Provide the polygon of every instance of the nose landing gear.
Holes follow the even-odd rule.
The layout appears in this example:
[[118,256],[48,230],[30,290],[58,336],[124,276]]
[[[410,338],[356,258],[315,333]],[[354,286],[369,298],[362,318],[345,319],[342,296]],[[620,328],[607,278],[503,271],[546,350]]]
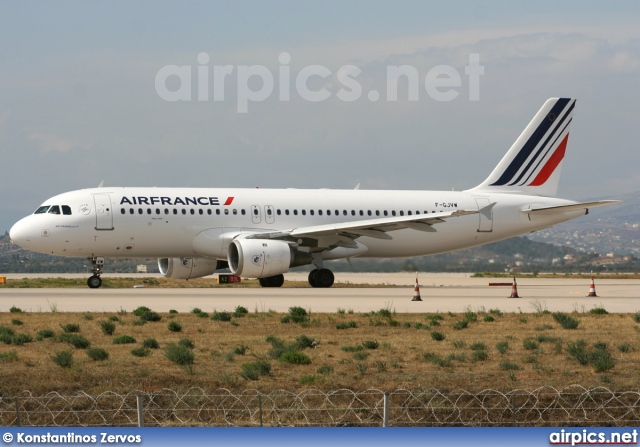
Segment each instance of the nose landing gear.
[[87,284],[89,288],[99,288],[102,283],[100,276],[102,269],[104,265],[104,257],[98,257],[92,256],[87,259],[92,263],[92,269],[93,275],[87,279]]

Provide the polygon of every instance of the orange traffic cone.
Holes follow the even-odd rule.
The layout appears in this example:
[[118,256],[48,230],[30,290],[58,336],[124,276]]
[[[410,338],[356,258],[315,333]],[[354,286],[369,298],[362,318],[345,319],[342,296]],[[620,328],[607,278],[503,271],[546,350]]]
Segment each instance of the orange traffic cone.
[[418,275],[416,272],[416,281],[415,285],[413,298],[412,301],[422,301],[420,294],[419,286],[418,281]]
[[509,298],[520,298],[518,294],[517,287],[516,278],[514,277],[513,279],[512,290],[511,294]]
[[598,297],[598,295],[596,293],[593,273],[591,276],[591,282],[589,290],[589,295],[588,293],[587,297]]

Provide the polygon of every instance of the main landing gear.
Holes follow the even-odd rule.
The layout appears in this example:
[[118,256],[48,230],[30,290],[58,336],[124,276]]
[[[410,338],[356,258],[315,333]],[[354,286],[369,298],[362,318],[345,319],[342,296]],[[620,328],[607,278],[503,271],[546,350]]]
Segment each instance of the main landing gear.
[[334,283],[334,275],[329,269],[323,268],[313,270],[309,273],[308,280],[309,284],[313,287],[322,288],[327,288],[331,287]]
[[261,287],[281,287],[284,283],[284,275],[280,274],[281,275],[277,275],[263,278],[259,278],[259,283]]
[[89,288],[99,288],[102,283],[100,276],[102,269],[104,265],[104,257],[98,257],[92,256],[87,259],[92,263],[92,269],[93,275],[87,279],[87,284]]

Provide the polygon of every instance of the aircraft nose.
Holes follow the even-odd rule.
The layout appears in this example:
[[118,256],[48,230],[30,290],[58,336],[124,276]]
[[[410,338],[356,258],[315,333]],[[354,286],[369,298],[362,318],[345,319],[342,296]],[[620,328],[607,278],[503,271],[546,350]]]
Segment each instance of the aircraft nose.
[[18,245],[24,248],[31,243],[32,235],[30,234],[28,222],[26,222],[26,217],[13,225],[9,232],[10,239],[13,243]]

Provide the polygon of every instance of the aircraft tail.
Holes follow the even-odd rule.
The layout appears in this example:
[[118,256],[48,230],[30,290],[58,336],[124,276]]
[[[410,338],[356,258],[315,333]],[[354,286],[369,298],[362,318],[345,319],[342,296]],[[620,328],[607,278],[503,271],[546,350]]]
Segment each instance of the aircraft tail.
[[472,190],[480,191],[525,194],[545,196],[555,196],[557,192],[562,164],[564,157],[576,100],[571,98],[552,98],[547,100],[487,179]]

